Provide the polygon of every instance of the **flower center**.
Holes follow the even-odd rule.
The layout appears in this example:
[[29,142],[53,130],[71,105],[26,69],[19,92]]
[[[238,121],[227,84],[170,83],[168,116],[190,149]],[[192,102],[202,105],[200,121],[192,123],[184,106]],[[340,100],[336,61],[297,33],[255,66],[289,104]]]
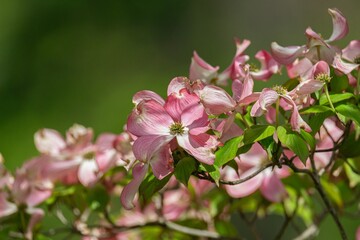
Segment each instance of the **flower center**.
[[327,73],[319,73],[315,78],[316,80],[327,83],[328,82],[330,82],[331,78]]
[[91,160],[95,158],[95,152],[91,151],[92,152],[88,152],[83,155],[83,158],[86,160]]
[[272,89],[278,93],[280,95],[286,95],[287,93],[287,89],[285,87],[277,85],[275,85]]
[[257,72],[261,70],[260,69],[255,63],[250,63],[249,66],[249,71],[253,72]]
[[360,64],[360,55],[354,58],[354,63],[359,64]]
[[184,127],[181,123],[177,122],[174,122],[170,127],[170,134],[173,135],[180,135],[184,134],[185,130],[184,131]]

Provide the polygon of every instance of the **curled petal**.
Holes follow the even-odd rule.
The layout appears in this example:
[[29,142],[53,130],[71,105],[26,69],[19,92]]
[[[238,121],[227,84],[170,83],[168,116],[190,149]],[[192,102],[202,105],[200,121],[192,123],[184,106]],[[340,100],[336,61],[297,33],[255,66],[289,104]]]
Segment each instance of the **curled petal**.
[[236,103],[233,99],[225,90],[221,88],[216,86],[209,85],[204,87],[205,88],[199,91],[201,101],[205,107],[207,112],[210,114],[218,115],[224,113],[228,112],[233,110],[236,104]]
[[132,170],[133,180],[125,186],[120,196],[121,202],[124,208],[128,210],[132,209],[134,207],[133,202],[133,200],[139,188],[141,183],[145,177],[148,169],[148,164],[137,163]]
[[257,58],[261,64],[261,68],[259,71],[251,72],[251,75],[254,79],[259,80],[264,80],[264,81],[268,80],[271,76],[279,71],[280,67],[279,63],[266,51],[264,50],[260,50],[262,51],[257,52],[255,56],[256,60]]
[[187,87],[190,83],[189,84],[190,80],[185,77],[176,77],[172,79],[168,86],[167,93],[168,96],[172,94],[173,93],[179,93],[181,89],[187,88]]
[[136,136],[151,135],[157,134],[158,135],[165,135],[169,134],[169,126],[173,123],[173,119],[171,117],[166,111],[163,106],[154,100],[150,100],[146,101],[141,101],[138,105],[136,109],[132,112],[128,118],[127,123],[127,128],[130,133]]
[[320,74],[325,74],[329,76],[330,76],[330,68],[327,62],[323,61],[320,61],[316,63],[313,67],[313,77],[315,78]]
[[295,60],[297,58],[303,55],[303,52],[305,48],[304,46],[295,46],[283,47],[279,45],[275,42],[274,42],[272,43],[271,44],[271,53],[275,60],[280,63],[286,65],[293,63]]
[[358,68],[359,66],[359,64],[348,63],[343,61],[340,56],[341,55],[337,55],[339,54],[335,55],[335,56],[333,64],[334,68],[340,71],[345,74],[348,74],[352,72],[353,70]]
[[66,146],[66,144],[63,138],[60,133],[55,130],[49,129],[42,129],[38,131],[37,131],[34,136],[35,145],[39,152],[52,155],[58,155],[62,149],[63,150]]
[[12,203],[8,201],[7,200],[7,194],[4,192],[0,192],[0,218],[11,215],[17,211],[17,207],[16,204]]
[[290,97],[284,96],[283,99],[285,99],[287,103],[291,104],[293,109],[292,110],[291,118],[290,119],[290,123],[294,131],[300,132],[300,128],[304,128],[305,131],[310,132],[311,132],[311,128],[310,127],[301,117],[295,103]]
[[360,40],[352,40],[342,51],[342,58],[344,58],[344,59],[354,63],[357,58],[360,58]]
[[333,25],[333,29],[332,34],[328,40],[326,40],[330,42],[344,38],[348,33],[349,30],[347,21],[346,19],[338,9],[334,8],[335,9],[328,9],[328,11],[332,18]]
[[146,100],[153,100],[157,102],[161,105],[164,105],[165,103],[165,102],[161,96],[160,96],[156,93],[152,91],[147,90],[143,90],[136,93],[133,97],[132,102],[136,105],[138,105],[141,101]]
[[258,117],[262,115],[266,110],[267,112],[267,108],[277,101],[278,97],[279,99],[279,94],[275,91],[271,89],[266,88],[264,89],[263,89],[256,103],[254,104],[252,109],[251,110],[251,116],[255,116]]
[[193,56],[190,67],[190,71],[189,76],[190,80],[195,80],[199,79],[204,82],[206,83],[210,83],[211,81],[212,80],[216,78],[219,67],[214,67],[209,64],[199,57],[199,55],[194,50]]
[[264,177],[263,181],[260,187],[260,190],[266,199],[272,202],[281,202],[286,196],[287,198],[287,193],[284,186],[275,173],[268,173],[270,174],[265,177]]
[[311,27],[308,27],[305,32],[306,37],[307,35],[308,41],[308,48],[311,48],[317,46],[324,46],[328,48],[330,48],[330,45],[326,43],[324,39],[317,33],[312,30]]

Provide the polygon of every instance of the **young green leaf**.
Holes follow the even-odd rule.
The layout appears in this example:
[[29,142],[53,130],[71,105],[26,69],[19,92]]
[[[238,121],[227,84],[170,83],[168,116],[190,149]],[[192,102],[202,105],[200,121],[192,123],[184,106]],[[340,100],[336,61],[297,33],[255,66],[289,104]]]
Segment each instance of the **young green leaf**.
[[174,170],[174,174],[177,180],[178,180],[186,186],[188,185],[188,181],[191,175],[196,169],[197,168],[195,159],[191,157],[185,157],[178,162]]
[[250,144],[261,140],[273,135],[275,131],[275,127],[270,125],[253,125],[244,132],[244,144]]
[[143,203],[146,203],[150,201],[153,195],[163,188],[165,185],[169,180],[171,176],[171,174],[160,180],[156,178],[153,174],[148,174],[146,178],[144,179],[139,188],[139,192],[140,198]]
[[342,115],[352,120],[359,126],[360,126],[360,109],[356,106],[352,104],[344,104],[340,105],[335,108],[337,112],[338,112]]
[[280,125],[277,129],[277,134],[280,141],[283,145],[287,147],[297,155],[304,164],[309,155],[309,152],[308,147],[305,141],[301,136],[299,133],[293,131],[286,128]]
[[[339,102],[350,99],[355,97],[354,94],[346,92],[345,93],[337,94],[330,94],[330,99],[333,104]],[[327,97],[324,95],[323,94],[320,98],[320,105],[322,105],[329,104]]]
[[242,141],[243,137],[244,136],[240,136],[231,139],[226,142],[223,147],[220,148],[215,154],[216,156],[215,161],[215,165],[219,166],[220,167],[236,157],[240,142]]

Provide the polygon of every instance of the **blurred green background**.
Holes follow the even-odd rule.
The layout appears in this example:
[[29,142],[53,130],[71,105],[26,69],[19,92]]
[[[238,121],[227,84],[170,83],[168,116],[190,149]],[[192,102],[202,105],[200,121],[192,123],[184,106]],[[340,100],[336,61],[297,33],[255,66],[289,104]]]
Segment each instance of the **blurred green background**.
[[[74,123],[79,123],[93,128],[96,134],[107,131],[120,133],[132,108],[131,97],[135,92],[145,89],[153,90],[164,96],[169,81],[176,76],[187,76],[192,52],[195,48],[201,56],[212,65],[219,65],[222,69],[229,64],[235,52],[234,37],[251,39],[252,44],[246,53],[252,56],[260,49],[269,49],[270,43],[276,41],[282,45],[299,45],[305,43],[304,30],[309,26],[327,38],[332,32],[331,18],[327,11],[328,7],[338,7],[349,20],[350,34],[337,44],[343,48],[352,39],[360,39],[360,0],[339,1],[333,0],[264,0],[242,1],[229,0],[225,1],[207,0],[138,1],[32,0],[0,0],[0,151],[5,157],[7,167],[13,170],[26,160],[37,154],[33,142],[33,134],[42,127],[53,128],[63,132]],[[328,219],[320,236],[324,239],[334,239],[335,225]],[[356,224],[360,224],[360,220],[346,222],[352,237]]]

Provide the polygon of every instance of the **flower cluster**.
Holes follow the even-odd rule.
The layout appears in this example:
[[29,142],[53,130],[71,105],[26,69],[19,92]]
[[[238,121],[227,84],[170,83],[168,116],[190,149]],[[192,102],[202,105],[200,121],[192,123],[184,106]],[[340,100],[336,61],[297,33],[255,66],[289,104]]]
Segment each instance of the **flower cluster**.
[[[9,228],[0,227],[9,234],[17,235],[27,239],[50,235],[57,231],[44,232],[38,225],[45,216],[44,205],[50,211],[55,210],[59,219],[66,222],[57,204],[63,203],[72,210],[74,217],[70,230],[86,239],[136,239],[148,234],[158,237],[158,231],[147,232],[146,227],[169,229],[176,232],[178,238],[188,235],[213,238],[235,237],[239,234],[229,220],[238,212],[247,224],[252,224],[243,213],[253,212],[255,217],[271,214],[285,214],[284,228],[275,236],[279,239],[294,216],[300,217],[309,229],[318,227],[311,222],[316,218],[313,195],[319,194],[326,207],[322,215],[330,214],[336,223],[342,238],[346,240],[346,232],[339,219],[339,212],[347,212],[346,202],[358,202],[360,194],[360,152],[358,148],[360,128],[360,40],[353,40],[343,49],[332,44],[348,34],[348,22],[338,9],[328,9],[333,23],[333,32],[327,40],[309,27],[305,32],[307,39],[306,45],[285,47],[273,42],[270,51],[260,50],[254,56],[261,66],[256,67],[245,53],[250,44],[249,40],[235,39],[236,52],[229,66],[221,72],[219,66],[211,66],[194,51],[188,77],[175,77],[169,82],[165,99],[153,91],[144,90],[136,93],[132,100],[134,107],[128,118],[123,132],[119,134],[101,133],[94,142],[92,129],[76,124],[67,131],[65,137],[55,130],[43,129],[35,133],[34,141],[40,155],[28,161],[13,174],[6,170],[0,155],[0,221],[10,222]],[[110,196],[120,196],[121,210],[115,210]],[[271,85],[260,91],[256,90],[255,81],[264,81]],[[195,221],[198,229],[181,224],[186,221]],[[90,215],[97,213],[97,225],[93,226]],[[19,227],[10,224],[18,220],[22,219]],[[346,197],[341,191],[354,192]],[[231,85],[231,94],[227,90],[227,85]],[[146,229],[141,231],[129,231],[133,229]]]

